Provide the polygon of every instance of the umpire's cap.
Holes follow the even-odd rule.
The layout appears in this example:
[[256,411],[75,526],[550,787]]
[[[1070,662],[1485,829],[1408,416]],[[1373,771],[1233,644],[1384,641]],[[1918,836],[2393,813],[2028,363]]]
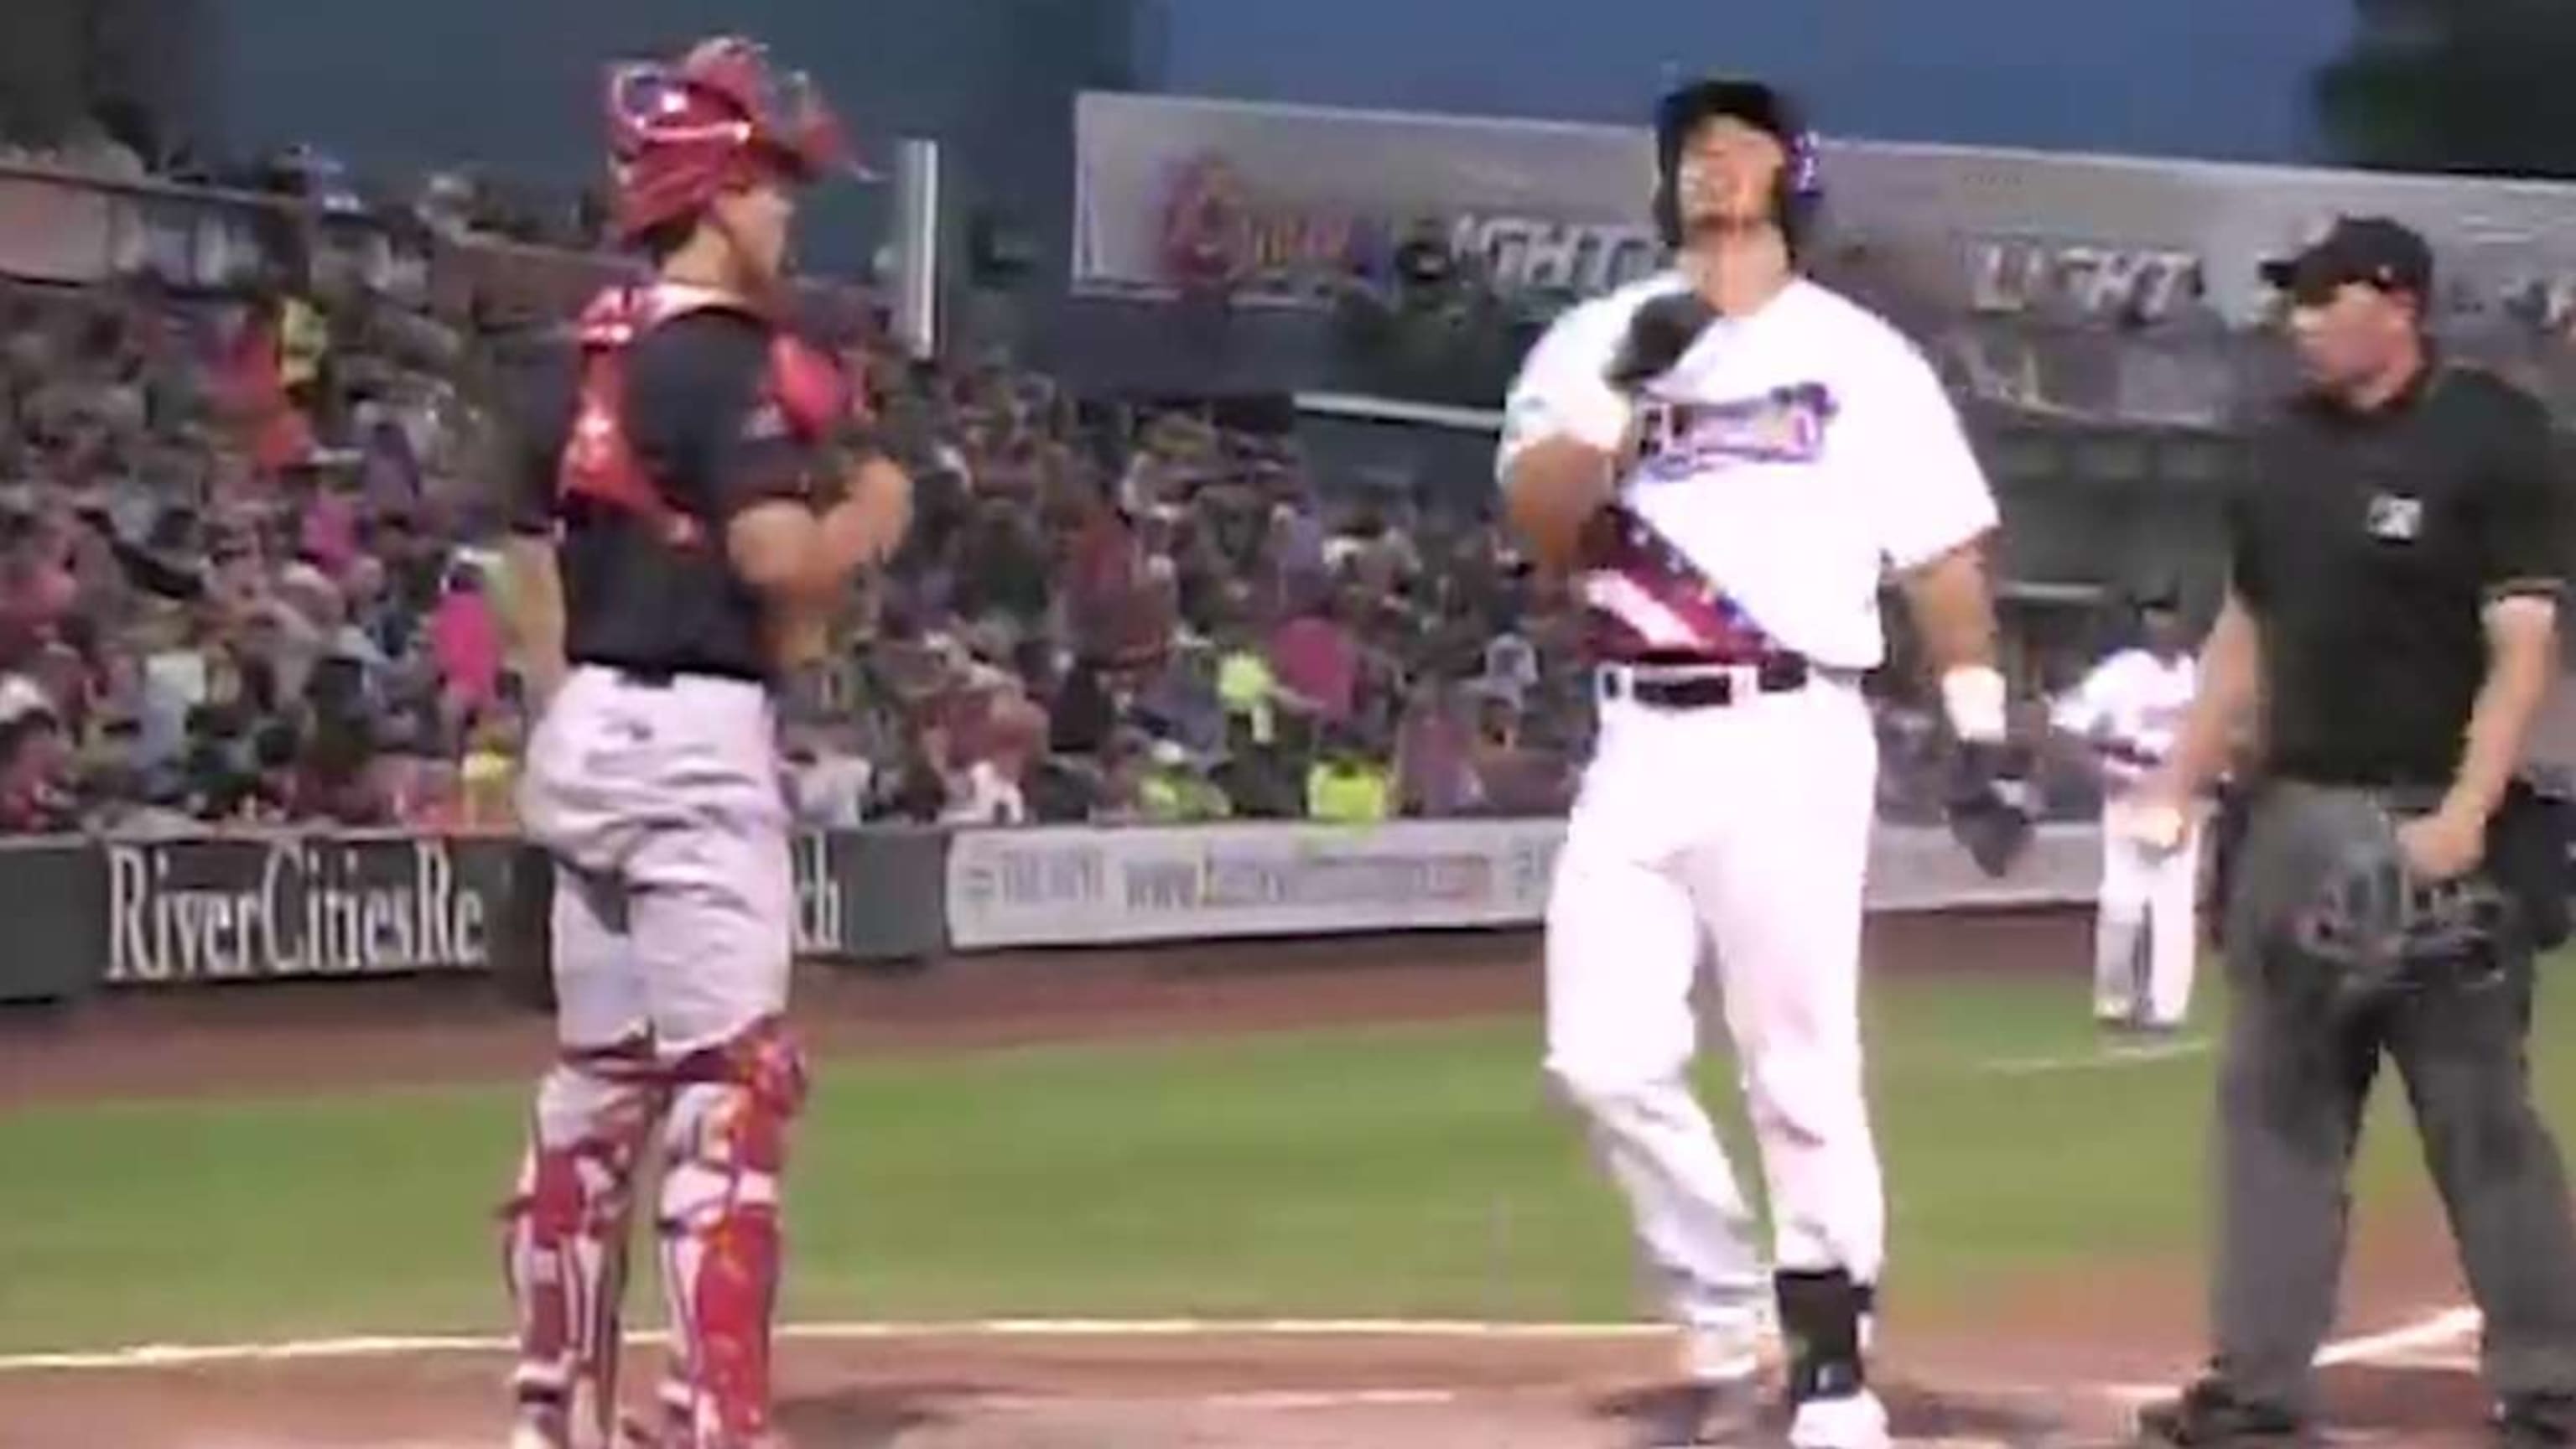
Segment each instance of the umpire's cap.
[[2265,261],[2259,270],[2260,278],[2304,306],[2327,302],[2342,286],[2359,283],[2384,292],[2409,294],[2420,301],[2430,295],[2434,272],[2432,250],[2419,233],[2388,217],[2340,217],[2324,236],[2296,256]]
[[1746,78],[1710,77],[1685,84],[1667,93],[1657,105],[1654,121],[1657,147],[1658,185],[1655,203],[1656,221],[1668,245],[1679,246],[1683,230],[1677,186],[1680,154],[1693,129],[1716,117],[1733,118],[1770,135],[1781,144],[1786,155],[1776,198],[1778,219],[1794,255],[1803,240],[1822,195],[1817,142],[1797,102],[1782,89]]

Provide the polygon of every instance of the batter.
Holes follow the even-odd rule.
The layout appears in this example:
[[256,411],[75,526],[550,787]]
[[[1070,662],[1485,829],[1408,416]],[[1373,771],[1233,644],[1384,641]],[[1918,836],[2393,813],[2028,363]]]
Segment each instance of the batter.
[[[512,1449],[565,1449],[579,1441],[689,1449],[771,1449],[770,1336],[781,1258],[780,1199],[789,1127],[804,1098],[804,1064],[785,1023],[795,904],[773,694],[859,569],[891,552],[908,520],[909,482],[854,434],[844,380],[774,319],[796,187],[848,166],[835,120],[799,78],[777,73],[757,46],[731,39],[702,43],[676,64],[621,68],[609,94],[620,232],[655,263],[655,281],[605,292],[581,318],[579,360],[533,398],[514,543],[520,631],[546,703],[530,743],[520,811],[528,833],[553,859],[552,974],[561,1054],[539,1089],[519,1181],[505,1213],[505,1262],[520,1335]],[[659,1265],[675,1339],[656,1414],[617,1440],[619,1321],[637,1166],[649,1149],[660,1158]]]
[[[1773,1303],[1789,1349],[1790,1442],[1808,1449],[1868,1449],[1888,1442],[1887,1419],[1862,1364],[1885,1238],[1880,1166],[1864,1096],[1857,992],[1863,885],[1873,818],[1876,741],[1858,680],[1884,655],[1877,594],[1892,565],[1937,668],[1951,729],[1965,742],[1999,746],[2007,712],[1980,543],[1998,521],[1990,490],[1930,365],[1895,329],[1796,270],[1820,195],[1817,148],[1786,97],[1759,83],[1713,79],[1678,90],[1659,106],[1657,218],[1676,254],[1673,269],[1565,313],[1534,349],[1509,395],[1499,468],[1509,514],[1546,567],[1572,580],[1593,628],[1601,725],[1555,878],[1546,920],[1547,1070],[1629,1204],[1639,1248],[1683,1337],[1690,1389],[1646,1430],[1650,1444],[1731,1442],[1751,1417],[1756,1334]],[[1697,1045],[1692,996],[1709,945],[1770,1190],[1774,1273],[1767,1275],[1753,1215],[1686,1074]]]

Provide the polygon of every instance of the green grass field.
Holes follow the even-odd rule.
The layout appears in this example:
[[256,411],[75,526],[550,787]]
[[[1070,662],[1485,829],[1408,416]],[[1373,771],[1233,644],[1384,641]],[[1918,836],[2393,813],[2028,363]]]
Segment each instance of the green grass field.
[[[790,1313],[806,1318],[1082,1315],[1629,1317],[1639,1308],[1616,1204],[1588,1169],[1572,1126],[1539,1092],[1534,1022],[1496,1021],[1172,1043],[1093,1044],[931,1059],[826,1061],[792,1185]],[[513,1160],[523,1097],[516,1087],[23,1109],[0,1118],[0,1352],[364,1331],[494,1331],[501,1322],[491,1211]],[[1869,1002],[1878,1118],[1890,1164],[1895,1272],[1908,1301],[1936,1308],[2017,1278],[2107,1259],[2188,1266],[2199,1246],[2209,1056],[2080,1071],[1999,1074],[1994,1062],[2098,1053],[2078,983],[1949,976],[1880,981]],[[2362,1178],[2373,1199],[2422,1195],[2411,1130],[2384,1089]],[[2576,1062],[2549,1046],[2576,1024],[2568,992],[2547,990],[2536,1048],[2555,1115],[2576,1106]],[[1720,1060],[1708,1077],[1748,1178],[1753,1176]],[[2203,1034],[2224,993],[2202,995]]]

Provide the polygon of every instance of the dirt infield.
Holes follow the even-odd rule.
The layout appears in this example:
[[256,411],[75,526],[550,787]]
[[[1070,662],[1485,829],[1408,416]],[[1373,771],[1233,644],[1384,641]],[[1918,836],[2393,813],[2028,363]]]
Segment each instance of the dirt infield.
[[[791,1333],[781,1352],[786,1423],[805,1447],[1209,1449],[1617,1445],[1624,1415],[1665,1375],[1671,1345],[1647,1332],[1516,1334],[1432,1326],[1373,1333],[1311,1325],[1232,1333],[1147,1325],[897,1332],[857,1324]],[[1075,1038],[1171,1036],[1530,1012],[1539,1002],[1536,945],[1527,935],[1477,935],[962,958],[914,973],[809,972],[800,984],[799,1018],[825,1050],[938,1053]],[[64,1012],[0,1019],[0,1103],[522,1078],[545,1055],[545,1028],[465,981],[240,988],[119,998]],[[341,1344],[246,1350],[200,1363],[156,1363],[142,1353],[72,1370],[0,1364],[0,1449],[336,1449],[494,1445],[500,1357],[492,1344]],[[1887,1327],[1885,1382],[1907,1442],[2034,1445],[2108,1443],[2128,1409],[2122,1386],[2171,1382],[2197,1355],[2198,1283],[2170,1265],[2111,1265],[1984,1306],[1973,1323],[1897,1315]],[[2331,1381],[2339,1420],[2373,1428],[2351,1442],[2470,1443],[2477,1401],[2458,1327],[2432,1321],[2462,1297],[2440,1232],[2405,1223],[2366,1235],[2355,1251],[2345,1324],[2356,1335]],[[1878,918],[1868,942],[1873,971],[2064,971],[2085,957],[2087,922],[2069,914]]]

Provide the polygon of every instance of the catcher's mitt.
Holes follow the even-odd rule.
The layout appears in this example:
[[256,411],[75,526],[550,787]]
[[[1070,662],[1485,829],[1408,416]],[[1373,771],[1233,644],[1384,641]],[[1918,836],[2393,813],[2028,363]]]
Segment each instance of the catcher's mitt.
[[2026,852],[2034,830],[2027,788],[2007,772],[2008,756],[2004,746],[1989,743],[1969,742],[1957,744],[1945,804],[1948,824],[1953,836],[1988,876],[1998,878],[2008,874]]

